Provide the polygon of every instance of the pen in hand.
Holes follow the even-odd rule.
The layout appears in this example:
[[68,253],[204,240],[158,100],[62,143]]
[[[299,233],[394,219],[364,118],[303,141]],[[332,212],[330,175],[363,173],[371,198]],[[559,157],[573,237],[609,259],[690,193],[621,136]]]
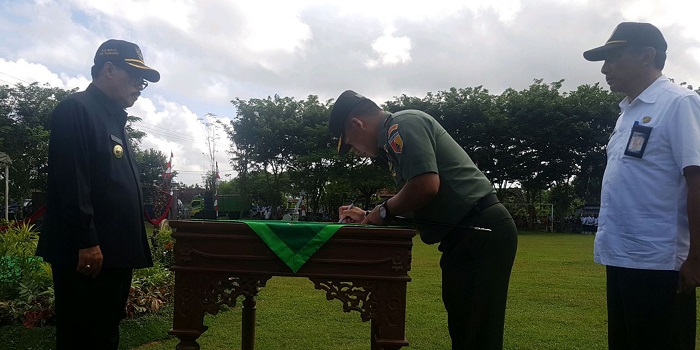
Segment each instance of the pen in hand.
[[[354,206],[354,200],[353,203],[352,201],[346,210],[351,210]],[[342,218],[337,222],[339,223],[343,223],[345,219],[346,219],[350,216],[346,216],[346,217]]]

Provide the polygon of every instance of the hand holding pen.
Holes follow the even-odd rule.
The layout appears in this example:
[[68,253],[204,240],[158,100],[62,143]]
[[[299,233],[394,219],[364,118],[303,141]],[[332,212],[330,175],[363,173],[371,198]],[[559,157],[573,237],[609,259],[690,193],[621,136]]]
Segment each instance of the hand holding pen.
[[360,208],[355,207],[354,203],[357,199],[357,198],[351,202],[348,206],[343,206],[339,207],[339,219],[338,223],[361,223],[365,216],[365,211]]
[[340,208],[340,212],[339,217],[340,215],[341,219],[339,219],[338,223],[343,223],[349,218],[351,218],[347,215],[343,215],[344,211],[350,211],[354,207],[354,203],[350,203],[350,205],[346,207],[342,206]]

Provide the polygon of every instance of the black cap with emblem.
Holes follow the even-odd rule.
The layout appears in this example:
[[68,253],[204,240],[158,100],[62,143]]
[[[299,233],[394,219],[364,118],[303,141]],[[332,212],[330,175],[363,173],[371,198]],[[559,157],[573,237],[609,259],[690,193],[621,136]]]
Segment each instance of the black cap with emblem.
[[147,66],[144,62],[142,53],[138,45],[124,40],[110,39],[103,43],[98,49],[95,55],[94,63],[98,70],[108,61],[128,71],[132,72],[137,76],[141,76],[146,80],[152,82],[157,82],[161,79],[158,71]]
[[346,90],[337,99],[331,111],[329,122],[329,129],[332,135],[338,138],[338,151],[339,155],[345,155],[352,147],[344,142],[345,122],[354,108],[361,102],[369,99],[358,93],[352,90]]
[[667,44],[660,30],[653,25],[648,23],[628,22],[621,22],[615,29],[610,37],[604,45],[593,49],[588,50],[583,53],[584,58],[589,61],[602,61],[606,59],[609,52],[614,49],[631,45],[637,45],[655,48],[658,55],[666,55]]

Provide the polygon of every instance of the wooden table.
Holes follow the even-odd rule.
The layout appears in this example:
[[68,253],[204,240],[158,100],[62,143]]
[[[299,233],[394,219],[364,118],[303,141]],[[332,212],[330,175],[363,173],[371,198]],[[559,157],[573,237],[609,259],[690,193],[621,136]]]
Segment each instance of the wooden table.
[[371,320],[370,345],[373,350],[383,349],[392,350],[408,345],[405,335],[406,287],[411,278],[407,275],[410,268],[413,230],[396,228],[347,226],[342,228],[303,265],[297,273],[293,273],[246,224],[235,222],[170,221],[170,226],[174,229],[175,247],[175,262],[171,269],[175,272],[175,298],[173,328],[168,332],[181,340],[175,348],[181,350],[200,350],[197,339],[207,328],[203,323],[205,313],[217,314],[223,304],[235,307],[238,296],[242,296],[242,350],[254,350],[256,295],[272,276],[307,277],[314,283],[315,288],[325,291],[327,300],[339,299],[345,312],[358,311],[363,322]]

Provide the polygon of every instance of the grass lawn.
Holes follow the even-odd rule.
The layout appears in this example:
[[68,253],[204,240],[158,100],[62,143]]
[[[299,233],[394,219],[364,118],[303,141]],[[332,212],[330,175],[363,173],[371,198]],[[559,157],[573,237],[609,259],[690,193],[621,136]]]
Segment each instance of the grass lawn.
[[[561,350],[570,349],[607,349],[606,332],[605,289],[604,267],[592,263],[593,235],[522,233],[511,281],[505,333],[505,349]],[[369,346],[370,325],[360,321],[358,312],[344,313],[338,300],[326,301],[324,292],[314,289],[310,280],[299,278],[272,278],[259,294],[257,307],[256,350],[302,350],[315,349],[366,350]],[[406,334],[411,349],[424,350],[450,349],[445,316],[440,294],[440,270],[438,266],[439,254],[435,246],[425,245],[417,239],[413,248],[412,281],[408,285],[407,325]],[[178,339],[168,339],[165,335],[171,324],[172,308],[156,315],[141,319],[124,321],[122,327],[123,349],[153,350],[174,349]],[[198,339],[202,348],[211,350],[240,349],[240,307],[205,317],[205,323],[210,329]],[[53,338],[52,328],[32,330],[5,327],[0,329],[0,339],[28,338],[39,339]],[[17,349],[49,349],[38,344]]]

